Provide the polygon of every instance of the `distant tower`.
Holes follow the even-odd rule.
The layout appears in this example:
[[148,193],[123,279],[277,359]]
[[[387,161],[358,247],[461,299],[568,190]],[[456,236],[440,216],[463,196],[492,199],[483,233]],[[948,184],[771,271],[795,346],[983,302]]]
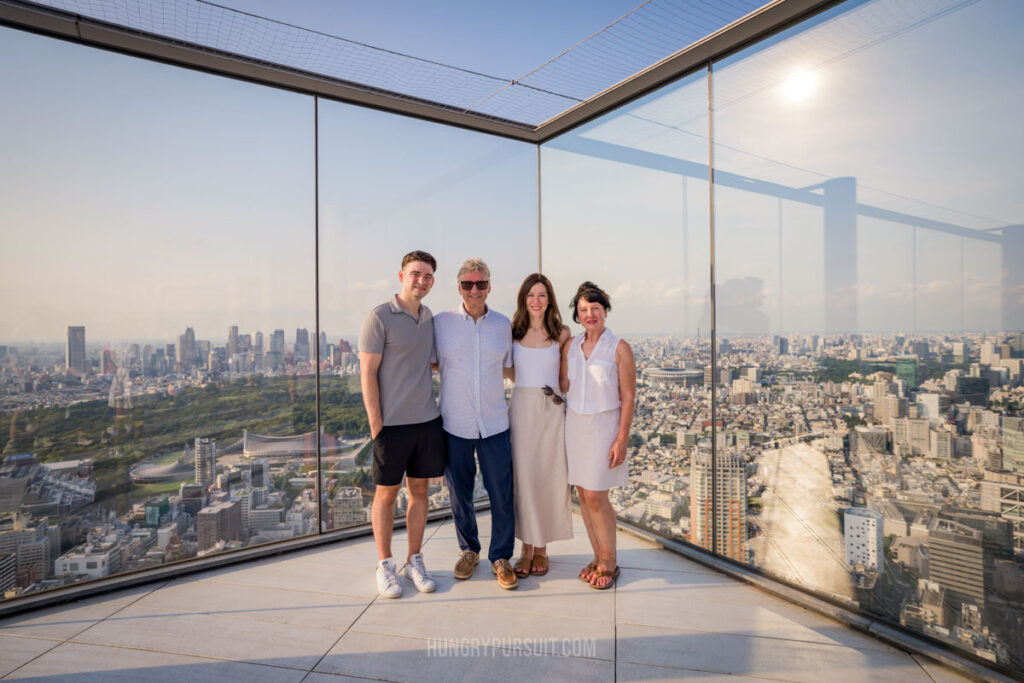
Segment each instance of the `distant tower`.
[[235,354],[239,352],[239,341],[238,326],[234,325],[229,327],[228,344],[228,357],[229,359]]
[[178,356],[177,361],[182,368],[190,368],[195,366],[197,358],[197,350],[193,328],[188,327],[183,335],[179,335]]
[[[747,493],[745,464],[741,456],[718,452],[717,457],[717,491],[718,507],[713,506],[712,459],[710,451],[702,450],[694,457],[691,469],[691,498],[690,539],[693,543],[740,562],[747,562],[747,526],[746,521]],[[712,548],[712,528],[717,530],[717,547]]]
[[298,328],[296,331],[296,339],[294,347],[294,358],[296,363],[310,361],[310,336],[308,330],[304,328]]
[[85,341],[85,326],[68,326],[67,331],[66,354],[66,365],[67,371],[81,376],[85,376],[86,370]]
[[194,457],[194,463],[196,484],[205,488],[216,481],[216,440],[212,438],[204,438],[198,437],[195,440]]

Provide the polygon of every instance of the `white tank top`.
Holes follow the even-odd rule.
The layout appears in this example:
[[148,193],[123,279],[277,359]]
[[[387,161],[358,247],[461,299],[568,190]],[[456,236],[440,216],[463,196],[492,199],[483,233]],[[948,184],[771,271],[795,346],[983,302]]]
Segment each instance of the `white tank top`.
[[619,339],[606,328],[597,342],[588,360],[583,357],[582,346],[586,333],[582,333],[573,339],[568,354],[568,375],[570,382],[568,397],[568,406],[577,414],[595,414],[618,408],[621,404],[619,393],[618,369],[614,358]]
[[516,340],[513,344],[513,361],[515,369],[515,385],[519,387],[538,387],[549,386],[557,392],[559,385],[559,375],[561,356],[557,342],[553,342],[549,346],[536,348],[523,346]]

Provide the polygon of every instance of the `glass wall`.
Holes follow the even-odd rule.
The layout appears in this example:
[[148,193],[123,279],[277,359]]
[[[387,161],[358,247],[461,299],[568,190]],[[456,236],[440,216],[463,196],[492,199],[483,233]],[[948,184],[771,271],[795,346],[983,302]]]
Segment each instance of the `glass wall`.
[[313,483],[305,472],[315,468],[315,385],[312,367],[302,353],[304,331],[314,329],[313,99],[0,28],[0,75],[6,103],[0,112],[0,260],[0,407],[5,425],[0,440],[0,593],[7,597],[315,531],[317,517]]
[[[462,304],[456,282],[457,269],[466,258],[480,257],[490,266],[492,287],[487,304],[511,318],[521,279],[537,269],[537,146],[334,102],[319,101],[319,113],[321,412],[323,421],[325,529],[367,520],[372,496],[372,444],[362,402],[356,353],[360,328],[366,313],[398,292],[402,255],[416,249],[428,250],[438,261],[435,283],[424,302],[435,314]],[[431,484],[431,507],[447,507],[449,498],[441,478]],[[403,490],[396,505],[401,516],[408,503]],[[486,496],[478,477],[477,495]]]
[[[638,405],[630,451],[631,487],[612,496],[620,517],[690,542],[856,609],[1018,671],[1024,669],[1024,513],[1024,451],[1020,450],[1024,333],[1020,183],[1023,143],[1017,123],[1024,58],[1006,32],[1024,17],[1018,4],[993,0],[912,4],[879,1],[846,3],[710,66],[710,102],[705,74],[697,74],[542,146],[543,263],[567,297],[582,278],[609,284],[614,307],[608,323],[640,349]],[[706,234],[714,223],[715,372],[706,353],[687,354],[687,335],[696,340],[707,303],[696,317],[664,298],[675,289],[667,276],[703,284],[711,260]],[[702,108],[712,110],[713,222],[706,210],[707,142]],[[685,373],[655,381],[651,368],[668,365],[701,370],[707,385],[688,389]],[[674,182],[699,190],[682,201],[668,187]],[[660,449],[675,430],[674,449]]]
[[591,280],[610,294],[612,308],[607,327],[632,345],[638,368],[637,407],[629,448],[630,486],[612,490],[612,503],[621,517],[666,535],[689,538],[694,518],[689,511],[711,501],[694,492],[687,469],[711,449],[711,400],[704,378],[710,374],[710,278],[707,106],[707,77],[701,72],[542,146],[542,263],[558,294],[564,319],[576,335],[582,328],[573,323],[568,303],[582,281]]
[[[1024,484],[1014,450],[1017,413],[1009,404],[1022,391],[1021,300],[1015,287],[1020,260],[1013,237],[1024,211],[1015,187],[1024,179],[1018,160],[1024,149],[1015,111],[1024,100],[1020,86],[1024,55],[997,37],[1024,18],[1024,9],[1014,3],[982,2],[930,8],[914,16],[894,2],[846,4],[713,66],[716,274],[722,381],[719,406],[727,455],[735,465],[735,486],[716,503],[723,509],[746,492],[747,524],[727,530],[747,542],[735,559],[1000,664],[1024,668],[1020,518],[1006,503]],[[746,310],[728,306],[725,289],[746,278],[759,304]]]

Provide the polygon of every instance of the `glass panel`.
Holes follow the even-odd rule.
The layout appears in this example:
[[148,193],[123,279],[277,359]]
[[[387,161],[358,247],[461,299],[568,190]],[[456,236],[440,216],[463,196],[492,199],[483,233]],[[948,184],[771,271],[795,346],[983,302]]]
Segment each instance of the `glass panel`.
[[629,486],[612,489],[610,498],[618,516],[667,536],[705,544],[711,488],[692,483],[691,467],[696,470],[711,446],[711,403],[704,379],[710,375],[709,220],[707,112],[707,79],[701,72],[542,146],[542,254],[545,273],[551,278],[562,306],[562,316],[575,334],[582,331],[567,305],[582,281],[591,280],[609,293],[612,306],[607,327],[630,343],[638,365],[637,406],[628,448]]
[[717,445],[730,463],[719,472],[718,509],[728,556],[887,620],[1019,671],[1024,669],[1020,506],[1014,502],[1024,490],[1024,449],[1019,448],[1024,300],[1020,299],[1023,208],[1014,189],[1024,178],[1019,162],[1024,146],[1018,124],[1024,54],[1011,46],[1010,31],[1024,19],[1024,7],[1007,1],[896,3],[879,1],[844,4],[713,66],[717,323],[720,335],[719,410],[723,426]]
[[[321,362],[322,413],[326,460],[324,469],[325,529],[366,521],[372,494],[372,445],[362,401],[357,355],[359,330],[368,311],[398,292],[402,255],[416,249],[426,250],[438,260],[435,284],[424,302],[434,313],[454,308],[462,302],[455,281],[458,268],[467,258],[480,257],[490,266],[492,287],[487,305],[511,318],[520,281],[537,265],[536,146],[343,104],[319,102],[320,266],[321,345],[326,349]],[[432,507],[448,506],[448,494],[440,478],[430,488]],[[397,513],[404,514],[406,500],[401,493]],[[477,494],[486,498],[478,479]]]
[[317,530],[317,508],[309,473],[316,470],[313,367],[293,352],[293,329],[314,327],[313,115],[312,99],[0,28],[0,81],[4,82],[5,105],[0,111],[0,188],[0,291],[0,406],[6,426],[0,439],[0,587],[6,597]]

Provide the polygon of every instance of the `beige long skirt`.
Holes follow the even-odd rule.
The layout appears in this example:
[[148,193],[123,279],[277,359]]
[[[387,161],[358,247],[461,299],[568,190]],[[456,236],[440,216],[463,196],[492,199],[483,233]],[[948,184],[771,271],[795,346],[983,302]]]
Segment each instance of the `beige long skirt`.
[[510,407],[510,423],[515,491],[515,507],[516,537],[524,543],[541,546],[553,541],[572,538],[572,526],[564,436],[564,404],[558,405],[539,388],[527,387],[514,387]]

